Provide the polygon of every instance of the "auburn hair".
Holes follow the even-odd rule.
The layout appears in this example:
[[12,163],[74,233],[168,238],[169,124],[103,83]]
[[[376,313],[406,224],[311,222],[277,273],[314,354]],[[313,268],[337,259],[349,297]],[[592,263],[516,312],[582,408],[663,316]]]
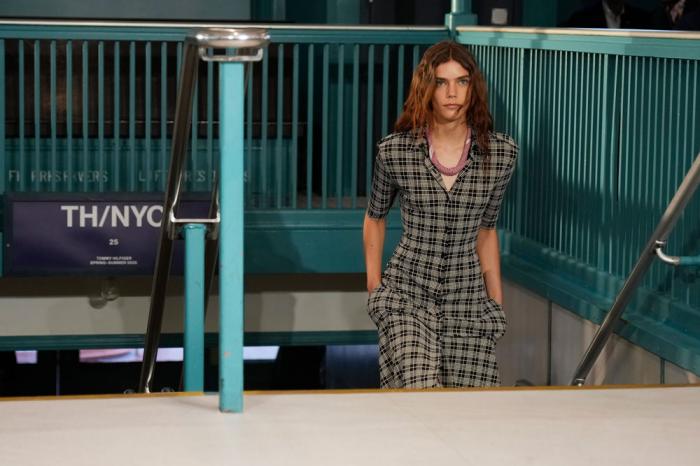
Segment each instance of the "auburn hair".
[[467,48],[451,40],[444,40],[427,49],[412,76],[409,94],[404,104],[402,112],[395,124],[395,131],[400,132],[412,131],[417,134],[433,122],[432,98],[436,85],[435,71],[438,66],[451,60],[456,61],[470,73],[470,83],[471,89],[466,116],[466,123],[473,128],[477,136],[476,141],[481,150],[488,156],[489,152],[489,133],[493,128],[493,122],[488,106],[488,94],[485,80],[473,56]]

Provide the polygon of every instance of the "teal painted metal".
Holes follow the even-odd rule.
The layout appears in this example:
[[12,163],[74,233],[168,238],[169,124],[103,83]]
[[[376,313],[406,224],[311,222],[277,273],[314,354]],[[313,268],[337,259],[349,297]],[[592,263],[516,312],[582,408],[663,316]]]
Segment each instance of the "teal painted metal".
[[700,266],[700,256],[680,256],[679,259],[679,265],[684,266]]
[[[32,167],[35,174],[41,173],[41,154],[39,150],[40,144],[39,144],[41,132],[41,104],[40,79],[41,73],[40,62],[41,50],[39,41],[34,41],[33,56],[34,90],[33,94],[34,110],[33,114],[34,126],[34,151],[32,159]],[[41,191],[40,178],[35,175],[33,187],[36,191]]]
[[[534,45],[521,34],[503,33],[511,41],[509,45],[488,31],[482,35],[471,32],[457,38],[472,48],[487,77],[496,129],[512,134],[522,148],[516,175],[510,187],[501,214],[501,226],[511,234],[515,247],[509,254],[530,261],[538,260],[533,248],[518,251],[516,238],[535,242],[550,252],[560,254],[576,266],[598,271],[580,286],[614,297],[619,282],[601,277],[625,277],[698,150],[695,127],[700,109],[700,98],[694,90],[697,86],[697,59],[676,59],[676,52],[659,57],[647,57],[636,54],[616,55],[595,50],[582,52],[573,47],[554,46],[546,41]],[[644,279],[643,292],[647,299],[628,312],[646,323],[656,321],[659,333],[680,331],[688,342],[700,334],[700,284],[693,269],[672,269],[656,263]],[[697,231],[699,223],[700,199],[691,202],[668,243],[682,246],[684,252],[696,252],[700,247]],[[688,367],[681,348],[673,349],[647,337],[632,340],[659,349],[672,361]],[[682,307],[683,311],[667,311],[663,299]],[[556,298],[563,307],[569,304],[560,292]],[[646,331],[637,329],[632,334],[644,336]],[[686,42],[679,39],[679,47],[686,47]]]
[[[367,118],[366,130],[365,171],[365,192],[367,197],[369,197],[371,186],[373,159],[374,150],[373,149],[373,119]],[[367,92],[367,115],[374,115],[374,72],[375,50],[374,45],[370,45],[368,49],[368,53]]]
[[345,45],[341,43],[338,47],[338,65],[337,88],[337,99],[336,106],[337,110],[336,117],[336,139],[335,162],[336,171],[335,175],[336,201],[336,208],[343,208],[343,171],[344,155],[343,151],[344,143],[343,139],[344,107],[344,78],[345,56]]
[[[359,76],[360,48],[357,44],[353,46],[353,69],[352,102],[352,122],[351,145],[351,167],[358,167],[359,125],[359,89],[360,85]],[[351,208],[357,208],[358,176],[358,170],[354,168],[351,172],[351,182],[350,191],[352,195]]]
[[203,391],[204,385],[204,314],[205,292],[204,288],[205,238],[207,227],[202,224],[188,224],[183,227],[185,243],[184,291],[185,305],[184,330],[184,388],[185,392]]
[[[73,150],[73,128],[72,121],[73,117],[72,106],[72,86],[73,88],[72,79],[73,73],[72,60],[73,56],[72,51],[72,41],[67,41],[66,46],[66,91],[66,153],[63,159],[63,165],[68,174],[67,191],[74,192],[73,172],[72,168],[73,164],[72,158]],[[27,188],[20,182],[19,190],[23,191]]]
[[127,187],[127,191],[132,192],[136,191],[137,179],[136,139],[136,45],[134,41],[129,42],[129,79],[128,83],[129,95],[129,121],[128,125],[129,143],[129,149],[127,157],[127,170],[128,176]]
[[405,51],[405,47],[403,44],[398,46],[398,60],[396,76],[397,76],[397,85],[396,108],[396,114],[397,116],[401,114],[403,108],[404,98],[404,89],[405,73],[404,69]]
[[328,148],[329,104],[329,44],[324,44],[323,49],[322,88],[322,139],[321,162],[321,182],[322,186],[321,193],[321,208],[325,210],[328,206]]
[[632,56],[646,57],[653,56],[664,57],[670,59],[685,59],[696,60],[700,59],[700,38],[678,38],[670,39],[658,37],[625,36],[600,34],[587,34],[583,32],[571,34],[564,34],[556,30],[544,30],[540,32],[520,31],[516,28],[496,31],[485,31],[472,28],[458,28],[457,40],[464,43],[492,47],[573,52],[586,53],[591,52],[609,55]]
[[[104,41],[98,42],[98,79],[97,83],[98,89],[98,99],[97,103],[98,109],[98,138],[99,146],[97,171],[104,174],[107,168],[104,139],[105,139],[105,112],[104,67]],[[98,185],[98,191],[105,191],[105,183],[104,178],[100,175]],[[54,190],[57,190],[56,186],[52,186]]]
[[[24,41],[19,39],[18,44],[18,129],[19,149],[18,153],[20,173],[26,172],[25,134],[25,75],[24,70],[25,64]],[[26,183],[27,178],[20,175],[19,186],[20,190],[24,190],[27,188]]]
[[265,195],[269,192],[267,173],[269,165],[268,141],[268,126],[269,122],[268,115],[268,99],[269,77],[269,61],[268,54],[265,54],[262,61],[262,75],[261,126],[261,143],[260,141],[261,150],[259,156],[259,162],[258,166],[260,171],[260,177],[258,183],[261,192],[259,201],[255,205],[260,208],[264,208],[268,207],[268,202],[269,196]]
[[151,149],[152,115],[152,43],[148,41],[145,45],[144,58],[144,93],[145,97],[144,102],[144,136],[146,144],[146,157],[141,160],[141,166],[143,170],[142,177],[146,178],[144,189],[149,192],[153,191],[153,158]]
[[283,158],[282,150],[283,126],[284,87],[284,44],[279,44],[277,48],[277,83],[276,104],[277,108],[276,119],[276,130],[275,157],[273,163],[275,170],[275,207],[278,209],[282,208],[283,190],[283,176],[282,171],[285,164]]
[[383,50],[382,73],[382,106],[381,129],[381,134],[384,135],[388,134],[389,129],[388,124],[389,98],[389,78],[390,56],[389,52],[390,50],[388,45],[384,45]]
[[219,235],[220,249],[219,270],[220,292],[220,351],[219,355],[220,377],[219,387],[220,393],[220,411],[242,412],[243,406],[243,316],[244,248],[243,221],[244,197],[243,114],[244,66],[238,62],[220,65],[220,120],[221,124],[220,141],[221,154],[220,161],[220,200],[221,222]]
[[[82,45],[82,87],[81,91],[82,97],[82,138],[83,146],[82,157],[80,163],[80,169],[82,173],[89,173],[90,157],[91,155],[88,150],[89,122],[89,44],[85,40]],[[87,177],[84,177],[81,188],[82,193],[88,191],[88,186]]]
[[307,84],[307,135],[306,174],[307,185],[306,190],[306,209],[312,209],[313,158],[313,148],[311,142],[313,139],[313,124],[314,120],[313,116],[314,100],[314,45],[310,44],[308,47]]
[[299,109],[299,44],[294,44],[292,61],[293,63],[292,86],[292,159],[289,182],[291,187],[291,208],[297,208],[298,184],[298,161]]
[[246,198],[247,200],[246,207],[249,207],[251,202],[254,182],[253,161],[252,153],[253,149],[253,84],[255,75],[253,66],[250,63],[247,67],[246,86],[246,143],[245,174]]
[[[114,47],[114,75],[113,79],[114,83],[113,90],[114,99],[113,104],[114,108],[113,113],[113,150],[114,154],[118,154],[120,149],[120,129],[121,125],[120,104],[120,77],[121,73],[120,62],[120,51],[121,47],[119,42],[115,42]],[[121,171],[120,159],[116,156],[112,158],[112,169],[111,186],[113,190],[118,191],[123,189],[120,183]]]
[[[159,37],[145,34],[147,41],[119,35],[120,28],[108,29],[97,40],[74,29],[57,29],[57,38],[68,38],[65,49],[56,50],[58,66],[65,55],[65,87],[60,76],[56,122],[59,127],[55,142],[46,145],[47,134],[27,140],[25,136],[37,133],[21,126],[15,136],[21,140],[20,154],[8,156],[16,172],[8,190],[92,191],[162,191],[169,139],[168,113],[172,111],[174,85],[170,82],[173,71],[168,65],[168,31]],[[253,121],[248,126],[249,153],[255,154],[248,158],[247,199],[250,208],[324,207],[322,184],[326,183],[325,208],[330,194],[337,208],[362,208],[366,200],[375,142],[383,134],[379,129],[382,115],[364,111],[363,87],[353,94],[341,68],[329,74],[327,88],[334,90],[327,103],[328,115],[343,117],[342,126],[330,123],[324,144],[313,140],[314,124],[322,137],[323,123],[313,115],[322,111],[322,95],[315,99],[322,89],[307,90],[315,82],[322,82],[321,67],[315,65],[314,41],[304,43],[303,33],[289,43],[297,55],[306,46],[309,53],[291,62],[306,69],[307,97],[302,104],[298,86],[302,76],[298,74],[296,88],[289,78],[282,79],[282,118],[276,118],[276,126],[282,125],[271,154],[267,142],[269,124],[258,126],[256,122],[269,115],[271,101],[260,102],[260,113],[248,111],[250,120],[255,118],[255,139],[264,141],[253,148]],[[344,60],[352,55],[352,70],[362,76],[369,65],[374,73],[375,57],[368,64],[364,58],[375,45],[367,46],[366,34],[376,35],[379,46],[393,61],[390,70],[405,53],[394,53],[397,31],[363,31],[323,34],[329,41],[328,67],[336,66],[339,50],[344,49]],[[193,154],[185,183],[187,190],[207,190],[213,179],[211,161],[216,151],[216,121],[207,109],[206,124],[202,115],[198,124],[193,127]],[[384,128],[394,116],[393,107],[401,104],[401,87],[406,84],[397,73],[397,86],[386,86],[387,97],[380,94],[380,105],[391,103],[392,108],[384,114]],[[358,105],[358,134],[367,136],[365,145],[350,141],[353,124],[350,109]],[[424,44],[434,40],[436,30],[411,32],[411,42]],[[80,66],[74,70],[72,66],[72,40],[80,40]],[[306,177],[297,177],[298,155],[305,147]],[[206,156],[197,146],[202,144],[202,132],[195,129],[206,125]],[[251,65],[252,74],[268,79],[260,64]],[[209,84],[200,86],[202,91],[218,100],[217,92]],[[374,109],[374,87],[369,87],[367,105]],[[182,46],[173,44],[176,48],[176,68],[180,67]],[[277,52],[278,72],[283,71],[286,59]],[[28,73],[18,81],[32,85],[33,73]],[[85,148],[93,147],[93,138],[97,143],[97,153],[85,155]],[[324,149],[327,153],[325,170],[318,170]],[[74,109],[72,95],[79,92],[81,104]],[[31,143],[32,157],[19,156]],[[297,195],[306,193],[304,205],[298,205]],[[50,119],[50,111],[39,115],[41,122]],[[159,147],[150,144],[159,130]],[[51,160],[55,152],[59,157],[55,170]],[[419,48],[415,45],[405,45],[412,48],[416,61]],[[88,57],[96,57],[95,63],[82,64]],[[352,144],[357,144],[357,159],[353,158]],[[298,112],[286,110],[289,100]],[[345,85],[338,89],[338,77],[343,77]],[[45,47],[38,41],[32,40],[33,47]],[[31,164],[29,169],[20,169],[23,162]],[[104,45],[109,41],[115,42],[113,47]],[[21,34],[32,35],[27,28]],[[156,70],[160,62],[160,80]],[[89,70],[86,86],[84,73]],[[52,171],[60,175],[47,177]],[[89,180],[99,174],[95,183]],[[273,47],[273,60],[278,47]],[[78,149],[80,156],[71,157]],[[73,79],[81,84],[73,87]],[[126,39],[124,48],[119,39]],[[290,127],[292,134],[283,130]]]
[[[207,77],[206,81],[207,91],[206,99],[207,105],[207,120],[206,124],[207,130],[207,141],[206,150],[207,154],[206,161],[205,172],[210,173],[214,170],[215,165],[214,152],[214,73],[214,62],[207,62]],[[203,189],[210,192],[213,188],[213,176],[208,177]],[[211,49],[208,53],[212,53]]]
[[[167,133],[168,111],[168,94],[167,90],[168,78],[168,46],[167,42],[162,42],[160,54],[161,65],[160,76],[161,74],[160,85],[160,151],[157,166],[160,173],[165,174],[166,173],[169,154],[167,141],[168,141]],[[158,179],[157,189],[160,191],[165,191],[166,177],[161,175]],[[115,125],[115,132],[117,131]]]
[[[361,27],[332,29],[325,27],[316,28],[312,25],[307,25],[302,28],[291,28],[269,26],[266,26],[273,43],[285,43],[296,42],[312,44],[337,43],[347,43],[370,44],[377,43],[404,44],[417,42],[431,44],[450,37],[447,31],[444,27],[375,27],[371,26]],[[3,24],[0,20],[0,28],[5,39],[43,39],[104,40],[129,41],[136,37],[146,41],[164,40],[173,42],[182,41],[187,33],[191,31],[191,26],[177,27],[149,27],[150,22],[142,26],[106,26],[102,27],[45,25],[23,25]]]
[[[51,153],[49,169],[52,173],[56,173],[58,169],[56,149],[57,128],[57,124],[56,120],[57,116],[56,91],[56,41],[50,41],[50,89],[49,93],[50,107]],[[51,177],[51,190],[56,192],[56,186],[57,182],[56,177]]]

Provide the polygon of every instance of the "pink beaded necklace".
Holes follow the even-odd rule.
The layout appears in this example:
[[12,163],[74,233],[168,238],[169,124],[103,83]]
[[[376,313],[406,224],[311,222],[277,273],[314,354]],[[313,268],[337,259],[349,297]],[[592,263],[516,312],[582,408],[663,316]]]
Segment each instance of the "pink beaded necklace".
[[469,127],[468,129],[461,157],[457,164],[453,167],[446,167],[440,163],[436,154],[435,153],[433,146],[429,128],[426,128],[426,137],[428,142],[430,159],[433,164],[440,173],[447,176],[452,176],[457,174],[468,164],[468,157],[471,145],[471,130]]

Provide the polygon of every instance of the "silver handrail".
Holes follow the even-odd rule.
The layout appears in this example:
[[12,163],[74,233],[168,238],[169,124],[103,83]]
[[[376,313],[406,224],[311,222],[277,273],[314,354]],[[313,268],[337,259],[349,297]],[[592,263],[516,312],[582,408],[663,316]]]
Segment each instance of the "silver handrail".
[[[138,391],[147,394],[150,390],[161,331],[166,291],[172,259],[173,244],[177,234],[175,224],[183,222],[175,218],[181,191],[186,150],[191,122],[192,100],[198,73],[198,61],[201,56],[202,50],[222,48],[254,52],[254,55],[244,54],[221,55],[217,61],[248,61],[269,43],[269,35],[265,29],[251,28],[247,29],[217,29],[201,30],[186,36],[176,104],[176,108],[171,156],[164,202],[164,213],[161,227],[158,251],[154,271],[143,361],[140,375]],[[216,208],[216,219],[194,219],[201,223],[213,223],[218,219],[218,208]],[[218,187],[213,195],[212,206],[218,206]],[[212,252],[206,255],[211,260]]]
[[638,286],[654,259],[659,255],[660,245],[665,245],[668,238],[684,209],[700,184],[700,153],[699,153],[661,218],[656,228],[623,286],[584,355],[574,374],[571,385],[582,386],[594,364],[611,336],[616,325]]

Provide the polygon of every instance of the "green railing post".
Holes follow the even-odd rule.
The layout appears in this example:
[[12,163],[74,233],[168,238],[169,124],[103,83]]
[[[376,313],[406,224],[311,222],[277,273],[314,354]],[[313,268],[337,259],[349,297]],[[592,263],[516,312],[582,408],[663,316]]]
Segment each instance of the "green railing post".
[[445,25],[450,31],[453,36],[457,26],[475,25],[478,23],[477,16],[472,13],[472,9],[471,0],[451,0],[451,12],[445,15]]
[[243,408],[243,313],[244,297],[243,293],[244,273],[243,269],[244,261],[244,160],[243,151],[244,99],[244,65],[240,63],[222,63],[220,70],[220,167],[218,172],[220,177],[220,208],[221,212],[219,278],[220,282],[219,381],[220,398],[219,407],[222,412],[241,412]]
[[183,227],[185,242],[185,255],[184,288],[185,302],[184,337],[184,391],[189,392],[199,392],[204,390],[204,368],[203,364],[204,354],[204,306],[205,302],[204,273],[205,264],[204,255],[205,246],[206,226],[202,224],[188,224]]

